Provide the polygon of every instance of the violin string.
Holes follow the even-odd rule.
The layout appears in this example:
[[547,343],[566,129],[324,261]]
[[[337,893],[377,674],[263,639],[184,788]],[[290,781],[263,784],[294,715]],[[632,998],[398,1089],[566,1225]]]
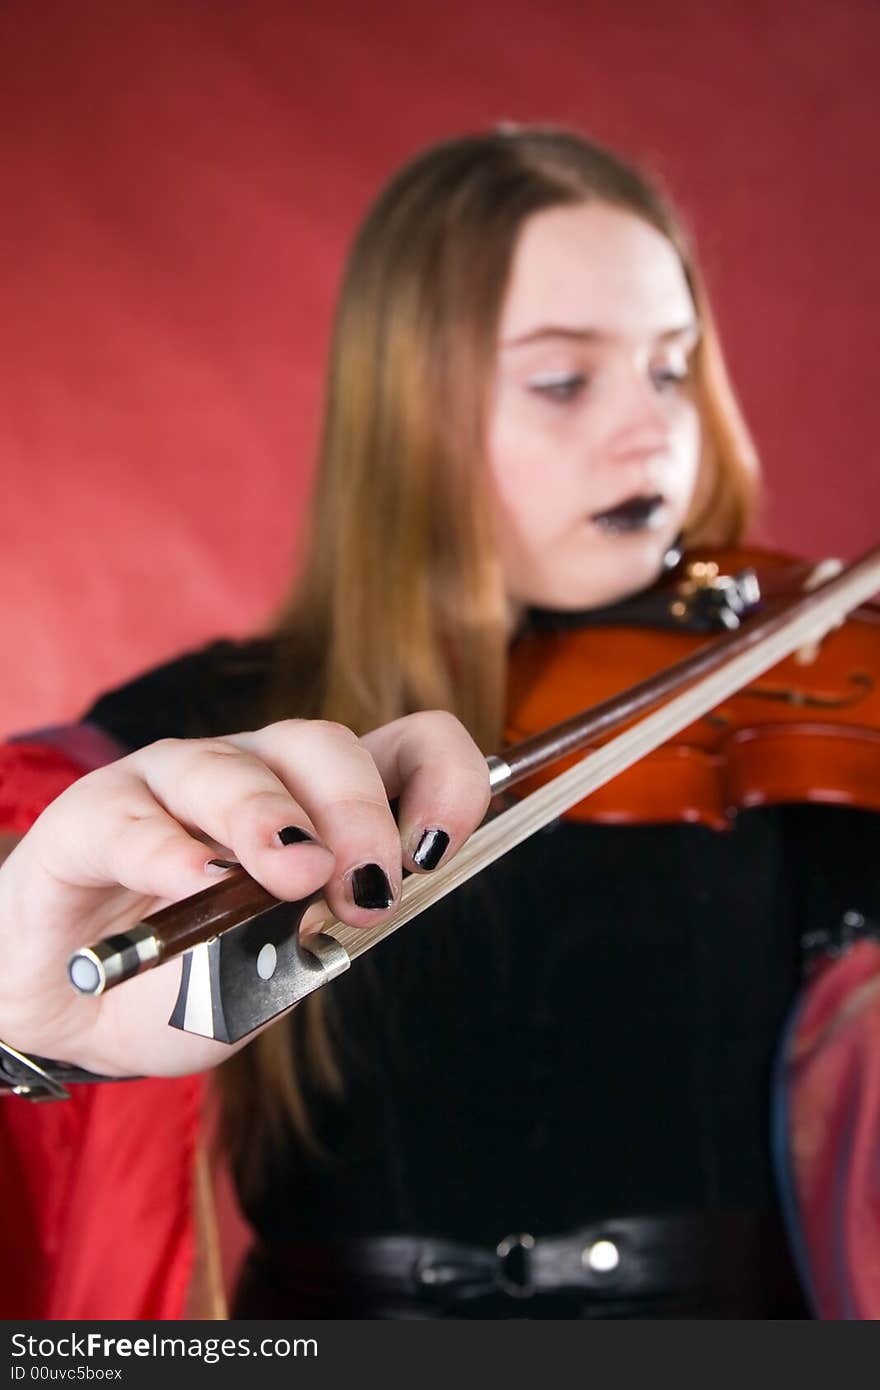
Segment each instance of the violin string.
[[413,876],[405,881],[399,909],[376,928],[353,928],[336,920],[321,928],[341,944],[353,959],[418,915],[586,797],[805,644],[819,641],[852,609],[872,596],[880,584],[880,560],[873,554],[828,584],[828,593],[816,592],[812,607],[756,643],[597,750],[588,753],[573,767],[569,768],[474,832],[451,862],[428,875]]

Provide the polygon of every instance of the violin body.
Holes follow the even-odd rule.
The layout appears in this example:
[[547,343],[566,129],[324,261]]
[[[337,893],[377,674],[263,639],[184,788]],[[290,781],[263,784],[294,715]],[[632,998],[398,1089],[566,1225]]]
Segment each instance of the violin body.
[[[808,653],[790,657],[567,812],[573,819],[608,823],[693,822],[724,830],[740,808],[814,800],[880,811],[880,606],[864,605]],[[729,548],[686,555],[675,571],[654,590],[659,626],[616,622],[611,609],[607,625],[590,614],[589,626],[578,626],[566,615],[563,629],[529,632],[514,643],[510,658],[507,742],[518,742],[653,675],[714,639],[704,631],[689,631],[681,596],[694,588],[692,575],[716,571],[722,576],[753,569],[760,586],[762,608],[801,592],[815,564],[784,554],[752,548]],[[581,757],[579,753],[520,783],[523,795]]]

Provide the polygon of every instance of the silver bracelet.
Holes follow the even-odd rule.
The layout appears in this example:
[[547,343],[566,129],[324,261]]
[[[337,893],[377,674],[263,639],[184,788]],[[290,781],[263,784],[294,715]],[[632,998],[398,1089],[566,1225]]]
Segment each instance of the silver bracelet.
[[104,1082],[137,1078],[109,1077],[93,1073],[67,1063],[48,1058],[28,1056],[0,1040],[0,1095],[16,1095],[32,1101],[62,1100],[71,1098],[67,1087],[71,1084]]

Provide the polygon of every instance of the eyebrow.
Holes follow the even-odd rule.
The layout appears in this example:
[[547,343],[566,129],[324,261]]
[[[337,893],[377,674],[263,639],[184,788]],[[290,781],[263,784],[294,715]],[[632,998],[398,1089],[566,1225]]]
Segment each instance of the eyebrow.
[[[559,325],[544,325],[501,343],[503,349],[525,346],[547,338],[559,338],[580,343],[599,343],[616,341],[617,335],[590,328],[576,328]],[[657,335],[654,341],[662,343],[689,335],[700,338],[700,325],[695,320],[669,329]]]

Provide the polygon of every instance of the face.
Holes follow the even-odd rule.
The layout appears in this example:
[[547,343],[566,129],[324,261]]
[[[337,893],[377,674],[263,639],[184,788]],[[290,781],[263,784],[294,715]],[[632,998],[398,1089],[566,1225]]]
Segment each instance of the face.
[[553,208],[530,217],[520,234],[501,318],[494,397],[490,415],[488,447],[504,573],[513,616],[525,605],[574,611],[614,602],[651,584],[661,572],[664,557],[682,528],[696,485],[700,445],[698,415],[689,384],[689,359],[698,337],[695,309],[678,255],[666,238],[637,216],[600,203]]

